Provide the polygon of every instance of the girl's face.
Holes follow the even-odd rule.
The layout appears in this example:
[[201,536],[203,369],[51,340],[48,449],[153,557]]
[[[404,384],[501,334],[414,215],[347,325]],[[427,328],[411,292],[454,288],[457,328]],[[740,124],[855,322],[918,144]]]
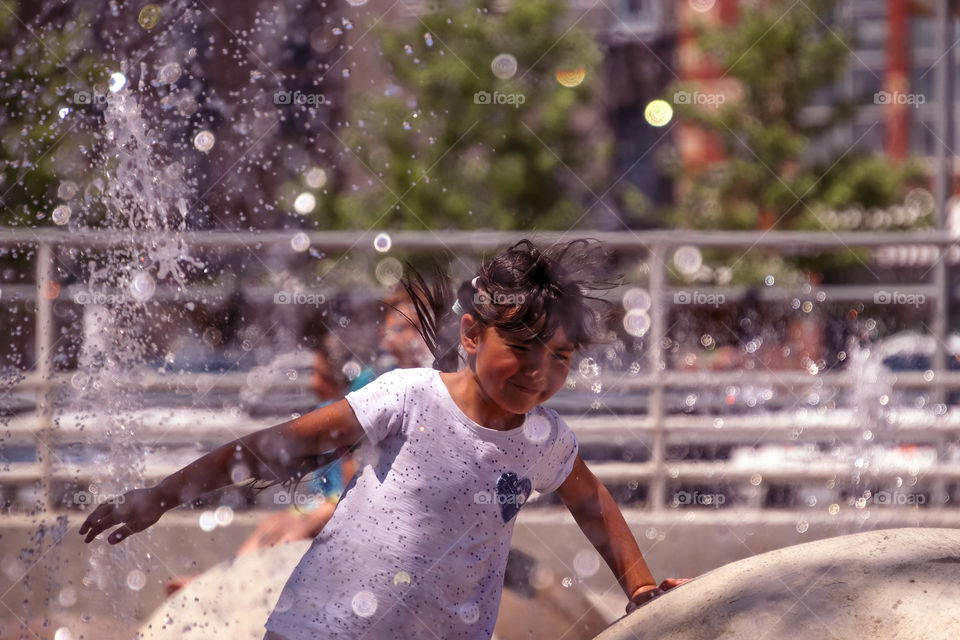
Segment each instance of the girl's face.
[[541,337],[525,340],[492,327],[487,327],[476,337],[476,323],[470,314],[463,314],[468,326],[474,327],[472,332],[462,333],[464,349],[472,356],[473,370],[484,392],[504,411],[515,414],[524,414],[553,396],[565,383],[569,370],[574,347],[561,325],[548,342],[544,343]]
[[[391,309],[386,315],[381,330],[381,344],[384,349],[396,357],[400,368],[406,368],[424,366],[424,362],[431,362],[433,358],[417,329],[404,317]],[[413,306],[405,306],[400,308],[403,313],[412,318],[417,318]]]

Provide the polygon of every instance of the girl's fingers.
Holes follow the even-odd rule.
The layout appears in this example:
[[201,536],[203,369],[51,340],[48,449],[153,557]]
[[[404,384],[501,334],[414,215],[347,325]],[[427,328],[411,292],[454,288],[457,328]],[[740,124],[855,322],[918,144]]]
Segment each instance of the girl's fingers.
[[111,534],[108,538],[108,542],[111,544],[116,544],[130,535],[135,532],[127,525],[123,525]]
[[668,578],[663,581],[660,585],[660,589],[667,590],[675,587],[685,583],[692,579],[680,579]]
[[92,523],[104,515],[111,505],[105,504],[101,504],[90,514],[88,516],[80,527],[79,534],[82,535],[92,527]]
[[89,532],[85,540],[88,543],[94,539],[98,535],[102,532],[111,527],[122,522],[123,519],[115,510],[93,521],[90,527]]
[[94,539],[102,532],[117,523],[114,522],[112,524],[105,521],[100,521],[91,526],[86,538],[85,537],[85,542],[88,543]]

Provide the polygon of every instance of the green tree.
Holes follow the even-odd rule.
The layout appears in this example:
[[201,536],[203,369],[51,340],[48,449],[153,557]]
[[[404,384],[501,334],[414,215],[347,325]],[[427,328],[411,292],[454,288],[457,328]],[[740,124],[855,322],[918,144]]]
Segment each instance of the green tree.
[[[596,71],[601,58],[591,33],[577,26],[569,29],[576,16],[558,10],[556,0],[526,0],[512,3],[502,12],[494,10],[495,1],[471,0],[461,3],[444,3],[440,12],[424,15],[407,23],[377,26],[384,61],[399,89],[372,99],[369,93],[351,95],[353,122],[341,135],[358,158],[367,182],[354,192],[349,184],[333,204],[336,227],[495,229],[567,228],[581,218],[588,189],[596,190],[610,148],[604,136],[592,127],[589,116],[599,83]],[[510,58],[500,58],[496,75],[493,61],[503,53],[514,57],[517,71],[510,75]],[[581,69],[585,78],[576,85]]]
[[[857,106],[873,100],[873,94],[825,99],[820,94],[838,86],[852,49],[852,38],[831,17],[833,2],[818,0],[797,4],[778,0],[744,13],[734,26],[698,25],[694,27],[698,47],[721,67],[739,86],[739,94],[718,105],[676,104],[678,116],[717,136],[726,157],[725,162],[693,173],[674,162],[670,167],[681,193],[677,205],[665,214],[673,226],[706,229],[850,230],[869,227],[866,215],[856,225],[840,224],[828,211],[850,208],[887,207],[902,203],[910,189],[925,183],[924,172],[917,161],[895,166],[880,156],[862,154],[853,149],[829,148],[824,133],[850,119]],[[852,264],[862,259],[849,252],[843,257],[819,260],[820,266]],[[929,223],[929,210],[891,226],[902,228]],[[817,103],[826,115],[814,123],[805,118],[804,109]],[[676,83],[667,90],[671,101],[677,91],[705,91],[691,83]],[[797,260],[795,266],[813,266]]]
[[[68,181],[72,178],[79,181],[87,172],[88,161],[84,156],[84,147],[90,143],[90,136],[85,136],[77,109],[90,109],[90,105],[74,105],[75,91],[83,89],[89,94],[91,78],[103,74],[92,51],[90,30],[84,26],[88,20],[82,13],[70,23],[29,27],[20,19],[20,3],[14,1],[0,10],[0,57],[4,71],[0,100],[0,224],[7,226],[44,226],[52,224],[50,214],[58,200],[58,195],[75,197],[78,188]],[[65,180],[69,184],[61,191],[60,186]]]

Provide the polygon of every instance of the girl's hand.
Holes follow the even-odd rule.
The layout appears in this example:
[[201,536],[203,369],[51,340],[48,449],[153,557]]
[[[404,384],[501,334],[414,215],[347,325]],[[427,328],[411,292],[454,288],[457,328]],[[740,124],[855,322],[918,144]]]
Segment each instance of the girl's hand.
[[629,614],[641,605],[664,593],[668,590],[687,582],[692,579],[681,579],[667,578],[658,586],[654,584],[642,586],[636,590],[626,608],[626,613]]
[[135,489],[117,498],[114,502],[101,504],[89,515],[79,529],[80,536],[86,534],[85,543],[89,543],[100,533],[117,524],[124,524],[108,537],[109,544],[116,544],[130,535],[143,530],[155,523],[167,509],[161,506],[162,496],[155,488]]

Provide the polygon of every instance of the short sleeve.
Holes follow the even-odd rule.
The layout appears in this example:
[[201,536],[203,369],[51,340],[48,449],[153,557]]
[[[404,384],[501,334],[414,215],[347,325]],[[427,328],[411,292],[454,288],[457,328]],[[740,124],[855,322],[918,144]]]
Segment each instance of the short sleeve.
[[361,388],[344,395],[368,438],[375,445],[390,435],[399,433],[404,413],[404,406],[407,384],[407,376],[404,369],[394,369],[381,375]]
[[578,439],[572,430],[562,418],[553,411],[550,416],[551,422],[557,425],[557,434],[546,453],[540,475],[540,486],[534,488],[541,494],[553,492],[564,482],[571,472],[578,453]]

